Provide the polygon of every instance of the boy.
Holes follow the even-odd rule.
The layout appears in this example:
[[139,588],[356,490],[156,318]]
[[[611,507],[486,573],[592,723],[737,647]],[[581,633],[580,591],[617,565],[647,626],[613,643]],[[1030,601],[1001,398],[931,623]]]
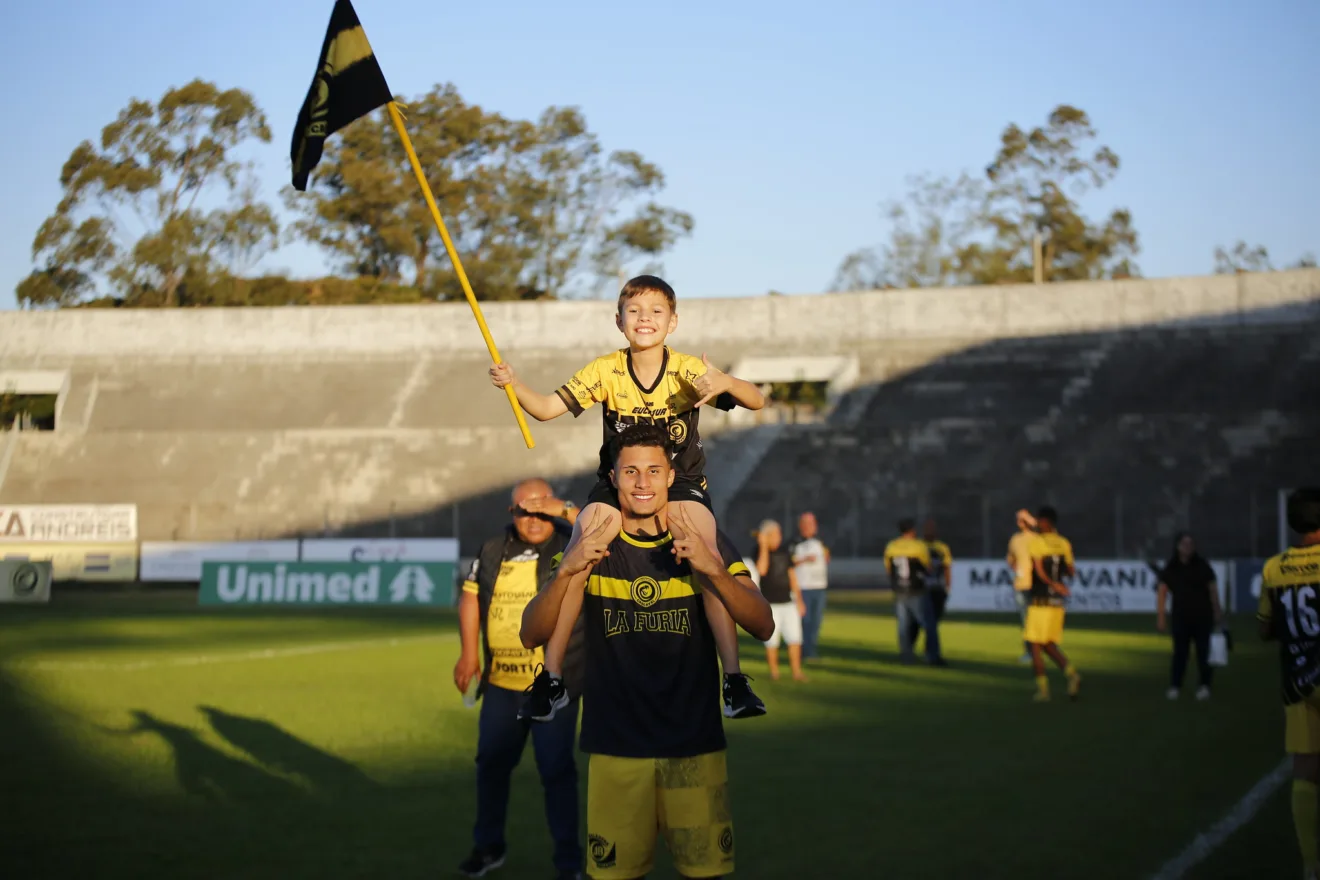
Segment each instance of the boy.
[[[616,324],[629,346],[592,361],[552,394],[541,394],[524,385],[506,362],[491,367],[491,380],[498,388],[512,385],[522,408],[536,420],[546,421],[570,412],[576,417],[597,402],[603,405],[604,436],[596,482],[576,523],[566,556],[585,534],[609,523],[609,533],[618,533],[622,523],[616,491],[609,478],[611,468],[609,440],[630,424],[647,423],[663,426],[674,444],[673,461],[676,476],[669,495],[671,505],[684,519],[692,521],[713,554],[717,553],[716,524],[704,474],[705,459],[698,432],[699,407],[708,403],[728,411],[738,404],[753,411],[762,408],[765,400],[758,387],[713,368],[703,355],[702,359],[670,350],[664,340],[677,328],[676,297],[672,287],[658,277],[643,274],[627,282],[619,295]],[[555,633],[545,648],[545,666],[534,682],[519,718],[549,722],[568,699],[561,678],[563,661],[571,631],[583,604],[582,592],[565,598]],[[765,714],[765,709],[739,670],[736,627],[714,589],[704,589],[703,600],[724,670],[724,714],[731,719]]]
[[1067,676],[1069,699],[1077,700],[1080,688],[1080,675],[1058,646],[1062,637],[1065,612],[1064,602],[1071,592],[1061,581],[1075,574],[1075,563],[1071,543],[1057,532],[1057,514],[1053,507],[1040,508],[1036,516],[1037,533],[1030,541],[1029,552],[1032,563],[1032,583],[1028,593],[1028,605],[1024,629],[1024,639],[1029,645],[1037,686],[1034,701],[1049,702],[1050,694],[1042,653],[1048,655]]
[[1287,499],[1286,514],[1289,527],[1302,537],[1299,545],[1269,559],[1263,570],[1258,612],[1259,633],[1263,639],[1279,641],[1282,678],[1281,696],[1285,711],[1285,751],[1292,755],[1293,775],[1291,798],[1293,819],[1306,879],[1320,878],[1320,856],[1317,838],[1317,787],[1320,783],[1320,697],[1315,686],[1320,677],[1320,618],[1317,594],[1320,590],[1320,488],[1311,487],[1295,490]]

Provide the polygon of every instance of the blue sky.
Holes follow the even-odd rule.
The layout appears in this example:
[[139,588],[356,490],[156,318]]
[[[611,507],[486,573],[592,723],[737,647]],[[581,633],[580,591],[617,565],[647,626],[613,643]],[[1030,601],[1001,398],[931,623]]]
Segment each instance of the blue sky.
[[[1243,239],[1266,245],[1277,264],[1320,250],[1320,2],[1265,2],[845,2],[493,2],[458,4],[417,0],[358,0],[355,4],[394,92],[418,95],[436,82],[453,81],[466,99],[511,116],[532,117],[551,104],[579,106],[608,149],[635,148],[662,167],[670,183],[661,200],[694,213],[696,232],[665,258],[665,273],[684,297],[823,291],[846,253],[884,237],[878,203],[903,192],[906,174],[983,169],[1005,124],[1037,125],[1058,102],[1081,106],[1123,162],[1119,177],[1087,204],[1094,211],[1130,207],[1141,238],[1140,268],[1149,277],[1208,273],[1215,245]],[[275,139],[255,154],[270,202],[286,180],[291,127],[312,75],[332,0],[228,0],[218,3],[147,0],[47,0],[18,4],[7,13],[7,51],[0,56],[5,131],[0,156],[0,308],[14,308],[13,286],[30,271],[31,237],[59,199],[58,170],[79,141],[95,138],[132,96],[151,100],[197,76],[251,91],[271,121]],[[261,266],[306,275],[329,271],[326,258],[308,247],[286,247]]]

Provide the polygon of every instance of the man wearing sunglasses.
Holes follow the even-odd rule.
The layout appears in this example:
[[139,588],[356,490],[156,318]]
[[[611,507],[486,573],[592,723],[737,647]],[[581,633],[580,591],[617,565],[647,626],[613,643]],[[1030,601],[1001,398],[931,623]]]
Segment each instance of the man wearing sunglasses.
[[[524,649],[519,634],[523,610],[550,575],[554,558],[566,548],[578,512],[571,503],[559,500],[544,480],[532,478],[514,487],[511,502],[512,524],[483,544],[469,571],[459,604],[461,653],[454,670],[454,685],[463,693],[479,675],[478,695],[483,698],[478,722],[477,807],[473,852],[458,867],[466,877],[481,877],[503,865],[506,853],[505,826],[512,773],[522,757],[530,725],[517,719],[518,710],[543,660],[542,648]],[[551,722],[530,726],[536,763],[544,790],[544,802],[554,846],[554,866],[561,880],[580,877],[583,855],[579,832],[578,784],[574,741],[582,681],[583,632],[579,623],[568,648],[564,677],[571,701]]]

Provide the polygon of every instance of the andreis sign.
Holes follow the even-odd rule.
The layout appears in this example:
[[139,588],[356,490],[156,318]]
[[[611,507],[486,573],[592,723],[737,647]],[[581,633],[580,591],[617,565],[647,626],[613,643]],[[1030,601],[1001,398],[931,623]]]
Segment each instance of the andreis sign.
[[203,563],[199,605],[357,606],[364,605],[448,607],[453,601],[454,563],[347,562],[331,563],[282,562],[222,562],[208,561]]

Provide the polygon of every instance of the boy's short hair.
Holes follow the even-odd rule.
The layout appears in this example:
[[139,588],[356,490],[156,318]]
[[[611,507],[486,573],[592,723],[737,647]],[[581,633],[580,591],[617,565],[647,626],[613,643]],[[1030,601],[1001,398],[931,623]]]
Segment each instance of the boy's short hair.
[[1299,534],[1307,535],[1320,530],[1320,487],[1303,487],[1290,493],[1286,502],[1286,516],[1290,528]]
[[672,287],[662,279],[653,275],[640,275],[629,280],[622,288],[618,300],[617,310],[621,313],[626,301],[634,297],[647,293],[658,293],[664,296],[672,312],[676,312],[676,295]]
[[1058,522],[1058,515],[1056,509],[1051,506],[1042,506],[1038,511],[1036,515],[1038,520],[1046,520],[1055,526]]
[[904,534],[910,531],[914,531],[916,526],[915,518],[905,517],[898,521],[897,526],[900,534]]
[[610,442],[611,446],[610,455],[611,467],[617,466],[617,461],[623,449],[633,447],[645,447],[660,448],[664,453],[667,464],[673,458],[673,445],[667,430],[652,424],[643,423],[630,426],[613,437]]

